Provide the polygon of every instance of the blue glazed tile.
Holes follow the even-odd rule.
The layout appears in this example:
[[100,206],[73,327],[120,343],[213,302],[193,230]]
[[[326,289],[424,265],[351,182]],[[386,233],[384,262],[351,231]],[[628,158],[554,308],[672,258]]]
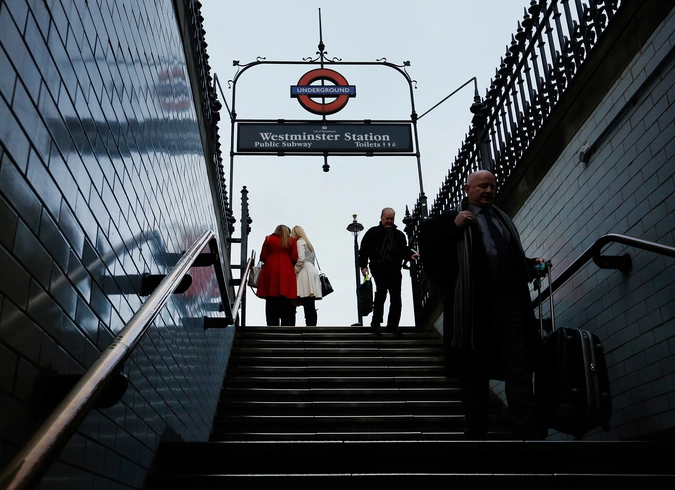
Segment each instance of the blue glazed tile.
[[29,10],[27,5],[25,1],[17,0],[8,0],[4,2],[4,6],[8,9],[14,21],[18,27],[21,32],[23,32],[27,21]]
[[34,363],[38,363],[42,332],[36,324],[20,310],[10,302],[4,300],[2,314],[0,318],[0,341],[17,351]]
[[69,268],[67,272],[68,277],[81,297],[88,301],[90,297],[92,279],[82,262],[71,253],[71,257],[69,263]]
[[110,324],[112,312],[112,305],[110,301],[103,291],[99,287],[97,284],[92,284],[92,291],[90,299],[90,305],[95,314],[99,317],[106,327]]
[[58,338],[60,334],[62,311],[59,305],[51,298],[47,292],[33,281],[31,285],[27,313],[37,325],[54,338]]
[[[60,191],[62,195],[66,200],[62,199],[62,207],[64,202],[68,203],[67,199],[76,196],[78,192],[77,184],[59,150],[58,145],[53,144],[49,164],[49,171]],[[53,216],[59,217],[61,210]]]
[[18,355],[0,343],[0,390],[4,390],[6,392],[12,392],[16,378],[17,369]]
[[39,239],[41,243],[46,249],[57,265],[62,269],[67,269],[69,257],[69,248],[65,238],[58,228],[56,223],[46,211],[43,211],[40,227]]
[[101,356],[101,352],[96,346],[96,345],[85,338],[84,355],[84,365],[88,367],[92,366],[97,359]]
[[[94,487],[95,475],[86,471],[86,470],[74,467],[71,469],[71,473],[66,485],[60,488],[64,490],[68,490],[77,488],[80,489],[92,489],[97,487]],[[57,482],[58,485],[65,482]]]
[[[102,474],[105,468],[106,450],[103,446],[92,440],[88,440],[85,453],[85,465],[88,469],[96,474]],[[99,433],[95,433],[95,437],[98,437]]]
[[[86,339],[83,332],[78,328],[72,320],[64,315],[61,320],[60,344],[68,354],[76,360],[80,366],[83,365],[85,354],[85,347]],[[79,369],[74,372],[83,372]]]
[[69,243],[71,250],[77,257],[81,257],[84,240],[84,235],[82,230],[77,222],[74,215],[68,205],[64,202],[62,202],[58,222],[60,228]]
[[59,459],[65,463],[69,464],[69,465],[82,467],[84,464],[84,456],[87,446],[87,441],[81,434],[75,433],[63,450]]
[[[4,51],[0,49],[0,69],[3,75],[0,79],[0,95],[4,96],[5,99],[11,101],[13,97],[15,85],[17,80],[17,76],[15,71]],[[2,19],[2,15],[0,13],[0,19]]]
[[23,223],[19,222],[17,225],[17,231],[14,246],[14,254],[16,259],[44,289],[48,287],[51,275],[51,269],[53,260],[37,239]]
[[59,267],[52,267],[52,276],[49,291],[61,309],[62,312],[71,318],[75,318],[75,314],[77,302],[77,293],[68,279]]
[[4,392],[0,391],[0,428],[3,434],[3,439],[8,442],[19,447],[24,444],[30,434],[30,430],[31,424],[29,407],[24,403]]
[[17,214],[9,205],[2,195],[0,195],[0,223],[3,223],[0,227],[0,244],[8,250],[12,250],[18,218]]
[[88,272],[94,279],[95,281],[100,282],[106,273],[106,268],[104,263],[90,241],[86,239],[83,245],[82,261]]
[[[2,264],[3,272],[0,276],[0,292],[13,302],[21,307],[25,308],[29,297],[30,277],[26,270],[2,247],[0,247],[0,264]],[[9,302],[5,300],[6,309]]]
[[42,161],[35,152],[31,151],[28,163],[27,176],[31,183],[33,188],[43,204],[53,216],[57,216],[60,210],[61,198],[61,191],[47,169]]
[[72,359],[60,346],[53,338],[47,335],[43,335],[40,352],[39,365],[44,368],[63,374],[69,373],[69,367]]
[[78,298],[75,322],[77,325],[93,343],[96,343],[99,329],[99,320],[90,308],[88,304],[86,304],[82,298]]
[[35,210],[35,205],[24,201],[28,200],[37,201],[26,185],[18,171],[11,171],[9,163],[10,158],[21,171],[25,172],[30,147],[26,135],[13,117],[9,114],[4,100],[0,99],[0,117],[3,123],[0,127],[0,139],[7,150],[3,155],[3,164],[0,175],[0,189],[8,195],[10,200],[23,213],[23,208],[27,207],[26,217],[28,222],[32,216],[30,212]]
[[[85,196],[81,195],[78,195],[77,202],[75,209],[75,215],[86,236],[87,240],[95,244],[98,228],[98,224],[94,215],[93,211],[90,207]],[[94,187],[90,187],[88,192],[95,192]]]
[[47,5],[43,3],[33,3],[30,7],[30,14],[32,18],[38,27],[41,35],[46,38],[49,31],[50,24],[51,18]]

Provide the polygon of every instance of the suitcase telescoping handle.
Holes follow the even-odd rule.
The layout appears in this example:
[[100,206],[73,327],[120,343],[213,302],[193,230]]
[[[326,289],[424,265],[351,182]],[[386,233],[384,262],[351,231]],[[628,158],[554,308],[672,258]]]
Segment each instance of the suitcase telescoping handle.
[[555,331],[555,323],[554,306],[552,284],[553,280],[552,275],[552,265],[550,260],[534,266],[537,277],[535,280],[535,285],[537,289],[539,302],[538,309],[539,309],[540,331],[542,338],[544,334],[543,321],[543,316],[541,294],[541,277],[547,276],[547,279],[549,291],[549,302],[551,321],[551,332]]

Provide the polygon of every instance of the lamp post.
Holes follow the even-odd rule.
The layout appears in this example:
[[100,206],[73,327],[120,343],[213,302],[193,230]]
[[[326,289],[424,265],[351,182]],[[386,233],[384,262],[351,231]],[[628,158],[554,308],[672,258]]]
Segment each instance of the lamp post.
[[[360,283],[358,257],[358,242],[357,240],[359,232],[360,232],[364,229],[363,225],[357,222],[357,215],[353,213],[353,222],[348,225],[346,229],[353,234],[354,238],[354,246],[355,268],[356,287],[355,291],[359,288]],[[359,310],[358,305],[358,295],[357,298],[357,310],[358,322],[352,326],[362,326],[362,317]]]

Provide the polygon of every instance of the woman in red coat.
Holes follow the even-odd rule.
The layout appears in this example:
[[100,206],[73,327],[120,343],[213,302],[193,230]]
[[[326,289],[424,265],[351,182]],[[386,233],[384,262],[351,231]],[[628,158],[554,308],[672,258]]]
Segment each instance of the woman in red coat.
[[257,295],[267,300],[265,308],[267,325],[271,326],[286,325],[291,326],[295,325],[295,308],[291,302],[297,298],[297,286],[294,266],[298,258],[296,239],[291,236],[291,231],[286,225],[278,225],[273,234],[266,237],[262,247],[260,258],[263,264],[260,274]]

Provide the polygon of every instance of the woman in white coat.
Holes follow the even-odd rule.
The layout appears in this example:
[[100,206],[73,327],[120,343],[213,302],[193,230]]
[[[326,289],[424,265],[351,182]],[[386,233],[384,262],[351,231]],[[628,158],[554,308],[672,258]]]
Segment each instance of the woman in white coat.
[[298,298],[304,310],[305,322],[306,326],[316,326],[318,320],[315,301],[322,299],[322,293],[318,270],[315,265],[315,255],[314,248],[308,238],[303,228],[297,225],[292,228],[292,237],[297,238],[298,258],[295,266],[295,270],[297,282],[297,292]]

